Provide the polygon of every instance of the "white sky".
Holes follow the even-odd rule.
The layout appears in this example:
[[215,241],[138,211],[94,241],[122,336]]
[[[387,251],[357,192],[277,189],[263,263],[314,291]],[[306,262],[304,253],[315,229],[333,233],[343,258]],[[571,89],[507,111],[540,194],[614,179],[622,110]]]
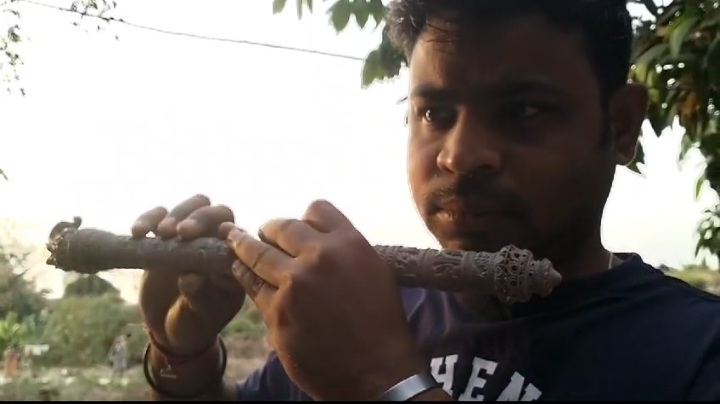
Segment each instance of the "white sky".
[[[325,198],[337,205],[372,242],[435,246],[416,214],[409,195],[405,174],[405,132],[402,107],[394,104],[406,91],[405,77],[365,90],[360,89],[361,63],[287,51],[177,37],[116,25],[96,34],[72,26],[73,15],[22,4],[24,34],[30,39],[21,50],[26,64],[21,73],[27,97],[0,95],[0,164],[12,181],[0,183],[0,220],[18,224],[24,232],[14,235],[31,244],[41,245],[54,223],[81,214],[85,226],[126,233],[137,214],[160,203],[170,206],[199,191],[234,208],[239,225],[252,230],[273,217],[298,216],[312,199]],[[701,204],[693,198],[695,180],[703,165],[697,154],[679,167],[675,162],[680,132],[669,133],[658,139],[648,130],[645,179],[620,169],[606,210],[603,237],[609,249],[639,252],[649,263],[679,266],[694,262],[695,230],[703,209],[716,201],[712,192],[704,192]],[[294,46],[363,57],[377,42],[377,33],[354,30],[336,36],[322,12],[298,22],[293,9],[273,17],[270,1],[192,0],[121,0],[114,15],[136,23],[184,32]],[[33,260],[38,285],[61,293],[62,273],[44,266],[44,251]],[[104,276],[121,288],[124,297],[134,302],[138,271],[119,271]],[[71,1],[45,0],[49,4],[68,5]]]

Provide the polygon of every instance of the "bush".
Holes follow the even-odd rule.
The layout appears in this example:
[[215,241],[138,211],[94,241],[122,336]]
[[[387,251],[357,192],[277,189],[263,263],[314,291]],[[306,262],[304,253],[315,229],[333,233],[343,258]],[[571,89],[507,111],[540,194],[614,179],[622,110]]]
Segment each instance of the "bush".
[[0,352],[4,352],[5,349],[10,346],[18,346],[22,345],[30,334],[27,326],[19,321],[17,316],[14,312],[10,312],[4,319],[0,320]]
[[79,297],[88,296],[102,296],[107,294],[120,297],[120,291],[109,282],[98,276],[93,274],[94,275],[82,275],[77,279],[66,286],[63,297],[70,297],[75,296]]
[[720,287],[720,274],[718,271],[712,270],[702,267],[689,267],[682,270],[673,270],[666,272],[671,276],[676,277],[697,288],[710,292],[716,292]]
[[250,299],[246,299],[242,309],[240,311],[222,331],[222,335],[225,336],[232,334],[251,339],[255,339],[260,338],[266,334],[267,330],[260,312]]
[[131,312],[121,299],[108,295],[100,297],[73,297],[60,299],[51,307],[42,335],[42,343],[48,344],[50,348],[48,352],[39,358],[37,362],[49,365],[78,366],[88,366],[106,362],[108,352],[115,338],[122,333],[128,332],[128,328]]

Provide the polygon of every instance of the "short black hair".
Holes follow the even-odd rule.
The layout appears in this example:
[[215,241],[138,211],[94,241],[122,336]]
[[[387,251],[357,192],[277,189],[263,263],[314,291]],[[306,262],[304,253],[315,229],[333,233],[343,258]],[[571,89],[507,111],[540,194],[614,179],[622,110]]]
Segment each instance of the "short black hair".
[[602,96],[609,96],[628,82],[633,36],[632,20],[628,11],[626,0],[394,0],[388,5],[387,24],[388,35],[394,46],[405,52],[409,61],[418,39],[431,20],[438,19],[476,26],[483,21],[493,20],[531,13],[543,14],[553,25],[563,29],[573,30],[582,34],[590,61],[598,80]]

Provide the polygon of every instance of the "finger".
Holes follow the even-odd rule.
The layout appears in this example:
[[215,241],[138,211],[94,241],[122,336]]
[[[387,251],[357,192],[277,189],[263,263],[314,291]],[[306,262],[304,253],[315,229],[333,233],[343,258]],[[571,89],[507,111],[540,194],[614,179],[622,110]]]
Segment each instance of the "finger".
[[177,234],[177,227],[178,223],[188,217],[193,212],[202,207],[209,206],[210,202],[209,198],[203,195],[198,194],[182,202],[173,209],[158,225],[156,234],[160,237],[165,239],[174,238]]
[[194,211],[185,219],[179,222],[177,226],[177,233],[180,238],[184,240],[189,240],[201,237],[217,237],[219,226],[224,222],[234,222],[234,215],[232,211],[229,207],[222,205],[215,206],[208,206],[202,207]]
[[269,284],[256,274],[240,261],[235,261],[232,268],[233,274],[244,290],[246,294],[256,305],[263,315],[269,310],[271,301],[277,289],[274,285]]
[[320,232],[329,233],[338,230],[353,228],[352,224],[347,217],[343,214],[333,205],[329,202],[324,200],[316,200],[310,204],[302,218],[305,221]]
[[218,229],[218,233],[217,236],[218,238],[223,240],[227,239],[228,235],[232,229],[236,228],[236,227],[235,223],[231,222],[225,222],[220,225]]
[[228,235],[229,242],[239,260],[253,272],[265,281],[276,287],[282,284],[287,277],[288,271],[292,262],[293,258],[274,247],[268,244],[254,238],[247,233],[235,227]]
[[[212,278],[216,276],[206,276],[198,274],[186,274],[178,277],[178,289],[182,295],[193,301],[207,300],[208,295],[216,294],[226,295],[230,297],[236,296],[240,293],[240,298],[244,298],[245,292],[235,280],[234,282],[234,276],[224,271],[223,275],[218,275],[217,279]],[[224,281],[220,281],[220,276],[224,277]]]
[[279,248],[293,257],[299,256],[307,244],[317,239],[321,234],[308,223],[295,219],[274,219],[263,225],[259,230],[259,237],[261,241]]
[[168,212],[166,208],[159,206],[140,215],[131,227],[131,233],[133,237],[139,238],[144,237],[150,232],[155,232],[159,224],[166,216]]

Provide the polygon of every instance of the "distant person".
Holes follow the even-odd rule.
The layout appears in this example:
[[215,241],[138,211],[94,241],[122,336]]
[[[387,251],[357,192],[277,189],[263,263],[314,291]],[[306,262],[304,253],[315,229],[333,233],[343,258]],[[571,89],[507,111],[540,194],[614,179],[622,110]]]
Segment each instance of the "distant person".
[[4,374],[5,378],[9,379],[13,379],[17,377],[20,363],[21,359],[21,354],[19,348],[14,344],[10,344],[4,352]]
[[[410,190],[420,217],[443,248],[494,252],[509,244],[530,250],[536,258],[549,258],[564,280],[549,296],[509,305],[473,292],[451,293],[429,288],[400,288],[385,262],[340,210],[324,200],[312,203],[301,218],[271,220],[255,237],[234,227],[235,213],[199,194],[170,211],[157,207],[140,216],[131,229],[136,238],[151,232],[165,239],[227,238],[241,264],[233,267],[236,282],[208,271],[178,277],[171,271],[145,271],[138,300],[151,338],[145,368],[156,399],[268,401],[538,401],[720,401],[720,298],[665,275],[635,254],[609,251],[603,244],[600,224],[618,166],[632,163],[648,106],[648,88],[628,82],[633,36],[632,20],[624,0],[392,0],[386,20],[390,37],[408,56],[408,130],[406,163]],[[274,351],[261,368],[240,383],[223,379],[228,358],[219,333],[243,305],[245,292],[262,312]],[[277,191],[273,183],[250,189],[255,173],[230,160],[223,163],[233,178],[224,187],[237,198],[260,199]],[[185,159],[188,171],[207,172],[207,167],[190,152],[179,156],[155,154],[146,159]],[[305,152],[307,160],[323,162],[323,153],[353,153],[353,147],[332,151],[320,146]],[[279,171],[278,156],[270,154],[258,169]],[[381,188],[357,198],[384,198]],[[311,136],[313,127],[298,128],[298,136]],[[367,154],[367,165],[373,165],[379,154]],[[358,112],[357,120],[372,119]]]
[[132,334],[128,333],[118,336],[115,340],[109,352],[108,357],[111,366],[113,379],[124,376],[125,373],[128,368],[129,360],[129,349],[128,342]]

